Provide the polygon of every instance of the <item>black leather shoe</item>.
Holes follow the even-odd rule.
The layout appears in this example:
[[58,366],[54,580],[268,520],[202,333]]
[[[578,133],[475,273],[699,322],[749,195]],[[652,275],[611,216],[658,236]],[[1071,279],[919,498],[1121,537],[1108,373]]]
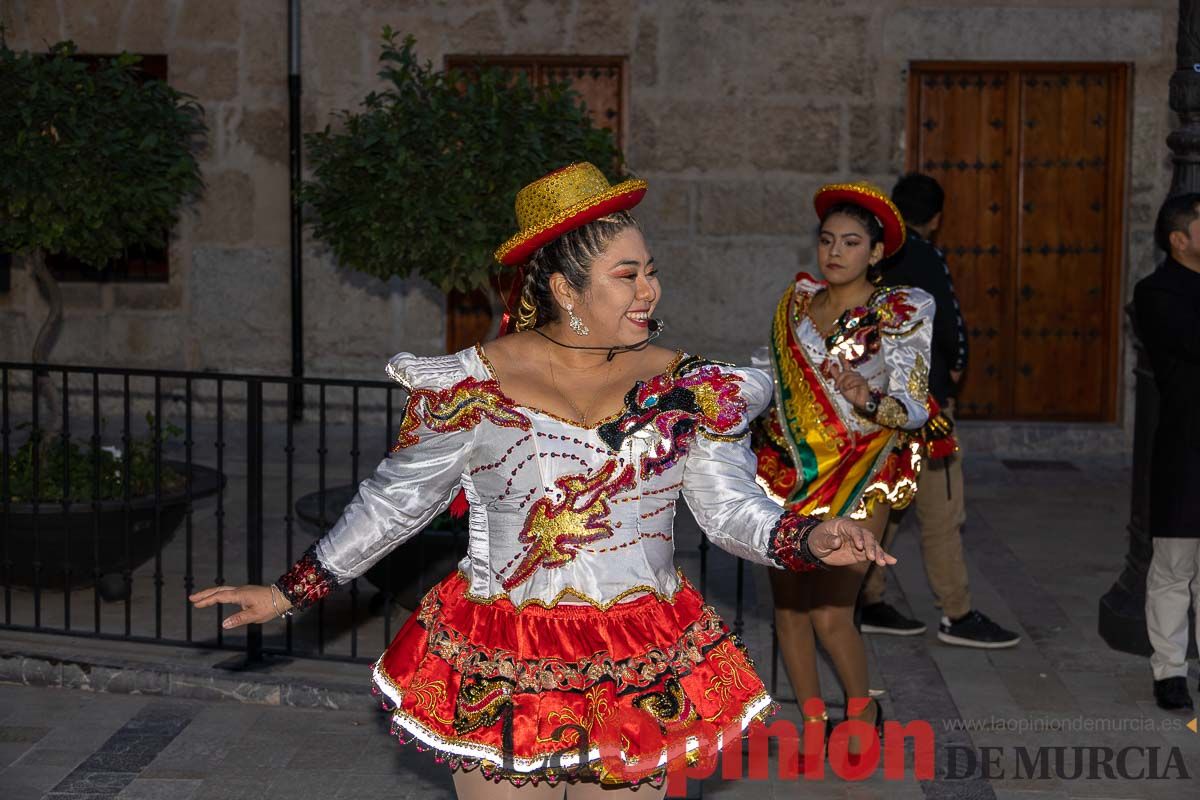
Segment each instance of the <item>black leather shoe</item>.
[[1173,677],[1154,681],[1154,695],[1157,705],[1164,710],[1179,710],[1183,709],[1190,710],[1194,708],[1194,704],[1187,687],[1185,677]]

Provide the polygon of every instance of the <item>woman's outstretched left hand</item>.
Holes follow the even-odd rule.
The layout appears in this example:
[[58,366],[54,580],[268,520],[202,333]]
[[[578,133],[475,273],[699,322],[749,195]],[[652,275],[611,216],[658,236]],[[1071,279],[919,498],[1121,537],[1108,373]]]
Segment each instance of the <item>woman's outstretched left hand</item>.
[[247,624],[264,623],[279,617],[293,606],[276,588],[256,585],[243,586],[222,586],[212,587],[192,594],[189,599],[196,608],[206,608],[217,604],[238,605],[241,610],[225,619],[222,624],[223,629],[231,629]]
[[810,532],[808,542],[810,551],[824,563],[831,566],[845,566],[863,562],[873,563],[879,566],[888,566],[896,563],[897,559],[884,551],[871,531],[862,525],[848,518],[834,518],[823,522]]

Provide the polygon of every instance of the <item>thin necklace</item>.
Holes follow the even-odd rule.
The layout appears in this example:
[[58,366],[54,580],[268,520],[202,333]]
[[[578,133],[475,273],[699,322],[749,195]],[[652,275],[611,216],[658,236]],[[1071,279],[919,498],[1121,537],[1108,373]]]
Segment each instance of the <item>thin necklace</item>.
[[556,391],[576,413],[576,418],[581,425],[586,426],[588,422],[588,417],[595,404],[597,395],[606,392],[611,383],[612,360],[607,362],[606,373],[606,379],[602,389],[593,399],[586,410],[581,410],[577,404],[565,393],[561,389],[558,385],[552,360],[547,349],[546,356],[553,385]]
[[566,344],[551,337],[539,328],[529,329],[548,341],[562,348],[580,350],[607,351],[607,360],[611,361],[617,353],[642,351],[649,343],[660,336],[665,326],[661,320],[651,318],[650,322],[652,327],[650,334],[642,341],[633,345],[616,345],[609,347],[583,346]]

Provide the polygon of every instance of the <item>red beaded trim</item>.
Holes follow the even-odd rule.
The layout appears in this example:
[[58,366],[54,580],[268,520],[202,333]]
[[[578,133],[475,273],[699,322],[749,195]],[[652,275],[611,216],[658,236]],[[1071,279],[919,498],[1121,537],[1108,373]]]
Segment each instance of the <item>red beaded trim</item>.
[[803,515],[787,510],[780,518],[770,536],[768,551],[770,556],[780,567],[796,572],[812,571],[823,564],[815,558],[807,546],[807,538],[822,520],[818,517]]
[[320,562],[315,552],[315,547],[310,547],[296,564],[279,578],[275,585],[297,610],[305,609],[331,593],[336,586],[336,579]]
[[469,475],[473,476],[481,472],[498,468],[504,464],[518,446],[523,444],[532,438],[532,434],[527,434],[516,441],[506,450],[504,454],[498,461],[485,465],[478,466],[470,470]]

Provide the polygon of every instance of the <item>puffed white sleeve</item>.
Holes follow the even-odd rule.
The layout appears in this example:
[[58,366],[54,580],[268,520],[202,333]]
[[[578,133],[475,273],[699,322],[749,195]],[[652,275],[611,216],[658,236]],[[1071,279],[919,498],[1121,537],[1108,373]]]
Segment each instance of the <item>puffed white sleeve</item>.
[[881,326],[881,351],[888,373],[887,393],[879,402],[879,407],[874,420],[883,427],[918,431],[928,420],[928,381],[935,302],[930,294],[919,288],[903,287],[891,291],[886,301],[893,315],[892,320]]
[[750,447],[748,423],[770,403],[773,389],[771,376],[759,369],[724,370],[725,376],[736,381],[736,396],[727,395],[735,405],[734,423],[719,428],[704,424],[699,426],[684,467],[682,493],[696,520],[710,541],[734,555],[752,562],[795,571],[808,571],[820,565],[807,548],[807,534],[820,523],[821,519],[783,509],[766,495],[756,481],[756,458]]
[[448,361],[449,357],[426,359],[402,353],[390,360],[387,373],[410,392],[396,443],[371,476],[360,483],[357,494],[331,529],[305,552],[304,556],[275,583],[296,609],[305,608],[361,574],[399,545],[413,537],[448,506],[459,485],[474,442],[476,427],[459,418],[456,423],[435,412],[457,393],[469,392],[473,384],[463,368]]

